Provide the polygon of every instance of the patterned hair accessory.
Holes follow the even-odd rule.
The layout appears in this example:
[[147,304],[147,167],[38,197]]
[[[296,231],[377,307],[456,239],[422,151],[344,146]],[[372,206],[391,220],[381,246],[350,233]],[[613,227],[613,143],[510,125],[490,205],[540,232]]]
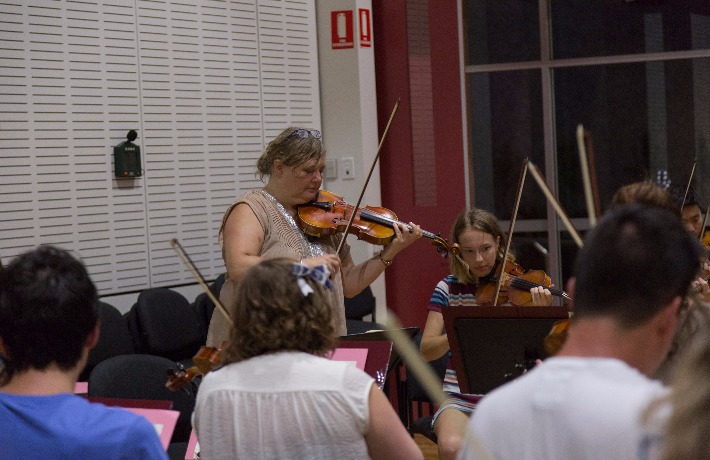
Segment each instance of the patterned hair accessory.
[[668,190],[671,184],[671,181],[667,170],[658,170],[656,174],[656,179],[655,181],[657,185],[666,190]]
[[297,278],[299,286],[304,297],[314,292],[313,290],[304,278],[307,276],[320,284],[330,291],[333,288],[329,279],[330,271],[326,265],[319,265],[314,267],[310,267],[302,263],[294,263],[292,266],[292,272]]

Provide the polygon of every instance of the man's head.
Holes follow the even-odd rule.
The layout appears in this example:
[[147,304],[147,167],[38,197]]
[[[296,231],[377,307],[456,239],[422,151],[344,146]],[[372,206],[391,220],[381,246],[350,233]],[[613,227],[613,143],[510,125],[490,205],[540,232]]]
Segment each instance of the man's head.
[[85,344],[94,337],[98,320],[97,305],[97,292],[84,266],[65,251],[49,246],[41,246],[17,257],[0,274],[0,337],[6,358],[6,370],[10,379],[15,374],[32,369],[43,370],[54,364],[64,371],[73,369],[82,357]]
[[611,317],[622,329],[632,329],[645,323],[677,297],[683,297],[699,268],[701,250],[699,244],[683,227],[676,216],[666,210],[638,205],[625,205],[610,211],[586,237],[584,246],[578,255],[574,271],[574,300],[575,318]]
[[669,191],[681,213],[681,219],[685,228],[695,236],[699,238],[703,223],[702,209],[693,187],[689,187],[678,185],[670,185]]

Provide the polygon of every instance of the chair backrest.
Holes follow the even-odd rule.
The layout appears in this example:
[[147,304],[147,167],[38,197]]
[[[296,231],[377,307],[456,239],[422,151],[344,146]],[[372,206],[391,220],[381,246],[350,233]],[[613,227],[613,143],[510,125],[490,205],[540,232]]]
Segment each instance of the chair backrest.
[[80,381],[86,381],[91,372],[96,365],[105,360],[112,357],[125,354],[131,354],[135,352],[131,335],[129,331],[126,319],[115,307],[103,301],[98,301],[98,309],[100,321],[100,334],[98,343],[89,353],[87,364],[79,378]]
[[150,355],[138,354],[116,356],[101,362],[94,369],[89,378],[88,385],[88,396],[100,398],[116,398],[140,400],[165,401],[173,401],[172,409],[180,412],[176,427],[172,437],[172,442],[187,442],[191,431],[191,417],[195,404],[195,396],[188,385],[185,391],[170,391],[165,386],[167,379],[166,371],[170,368],[175,368],[175,363],[166,358]]
[[[406,394],[409,403],[417,401],[428,402],[431,400],[424,390],[420,383],[412,372],[407,372],[406,383]],[[428,361],[437,376],[439,381],[443,383],[443,379],[446,371],[449,358],[449,353],[445,353],[442,357],[432,361]],[[419,349],[422,337],[422,332],[418,332],[413,338],[414,343],[417,349]]]
[[[197,314],[203,336],[203,340],[206,340],[207,335],[211,318],[216,306],[208,296],[207,293],[203,292],[196,297],[192,305],[193,308]],[[220,292],[225,280],[225,274],[220,274],[209,287],[213,294],[219,299]]]
[[136,352],[155,355],[165,357],[175,361],[191,359],[203,343],[202,331],[198,317],[187,299],[179,293],[166,288],[151,288],[143,291],[139,294],[137,301],[128,313],[128,326],[133,339]]
[[364,316],[372,314],[372,321],[375,322],[376,299],[373,294],[371,287],[367,286],[365,289],[355,296],[351,298],[345,298],[345,313],[346,319],[362,320]]

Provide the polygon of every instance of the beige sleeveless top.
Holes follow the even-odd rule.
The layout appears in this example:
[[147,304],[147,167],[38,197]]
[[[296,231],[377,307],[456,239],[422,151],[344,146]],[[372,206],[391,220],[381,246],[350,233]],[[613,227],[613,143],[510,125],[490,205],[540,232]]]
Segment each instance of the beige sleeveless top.
[[[331,236],[316,238],[307,237],[297,226],[294,220],[277,200],[263,190],[256,190],[247,193],[228,208],[224,215],[219,233],[219,244],[223,247],[223,233],[225,222],[235,206],[241,203],[247,204],[256,216],[264,232],[264,242],[259,255],[264,258],[288,257],[298,260],[336,252],[338,238]],[[342,274],[338,273],[332,284],[333,322],[337,336],[346,335]],[[230,328],[228,323],[219,311],[215,310],[210,323],[207,339],[207,346],[219,347],[225,341],[229,340]],[[227,277],[220,293],[220,301],[233,317],[236,310],[235,290],[237,283]],[[342,261],[349,253],[349,246],[345,243],[341,257]]]

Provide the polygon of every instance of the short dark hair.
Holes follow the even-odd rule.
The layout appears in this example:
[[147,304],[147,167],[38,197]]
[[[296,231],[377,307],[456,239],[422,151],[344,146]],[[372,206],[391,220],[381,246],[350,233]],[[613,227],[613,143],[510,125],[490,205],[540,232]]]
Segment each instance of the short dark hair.
[[82,263],[63,250],[50,246],[42,246],[16,257],[0,274],[0,335],[5,347],[6,378],[11,378],[15,373],[33,369],[43,370],[54,363],[62,370],[69,370],[76,366],[82,356],[83,346],[98,322],[97,303],[97,291]]
[[676,215],[664,209],[633,204],[620,206],[608,212],[588,234],[575,262],[574,275],[576,279],[574,294],[574,309],[576,318],[599,316],[613,317],[622,328],[632,328],[644,324],[676,296],[684,296],[700,267],[701,249],[698,242],[685,229]]
[[282,351],[301,351],[317,355],[324,355],[334,347],[336,338],[332,321],[333,309],[330,293],[316,281],[307,277],[303,278],[313,291],[307,295],[303,294],[299,286],[297,276],[292,273],[292,268],[296,261],[286,258],[266,259],[250,268],[241,279],[236,292],[236,307],[231,338],[223,357],[225,364],[241,361],[260,355]]
[[668,191],[679,209],[689,206],[695,205],[702,208],[694,188],[691,186],[675,184],[669,186]]

